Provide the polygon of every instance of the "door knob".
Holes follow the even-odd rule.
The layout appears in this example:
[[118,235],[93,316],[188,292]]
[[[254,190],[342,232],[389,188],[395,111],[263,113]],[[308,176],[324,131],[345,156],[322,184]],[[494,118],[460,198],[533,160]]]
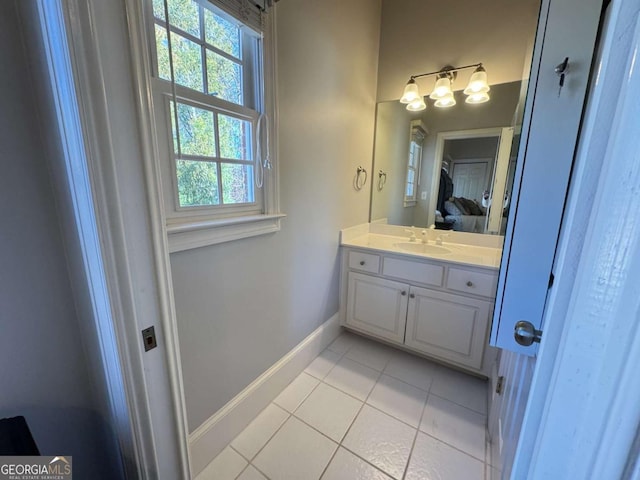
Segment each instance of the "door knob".
[[530,322],[522,320],[517,322],[514,329],[514,337],[516,341],[519,345],[526,346],[530,346],[534,343],[539,343],[541,339],[542,331],[535,329],[534,325]]

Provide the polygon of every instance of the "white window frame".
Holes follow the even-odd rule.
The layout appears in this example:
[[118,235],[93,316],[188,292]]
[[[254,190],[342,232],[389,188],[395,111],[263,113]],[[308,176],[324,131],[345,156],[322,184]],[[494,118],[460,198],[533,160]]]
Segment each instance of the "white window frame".
[[[415,120],[410,122],[410,127],[409,148],[407,158],[407,166],[405,175],[404,194],[404,207],[411,207],[417,205],[417,194],[420,183],[420,179],[422,160],[423,146],[427,133],[426,129],[420,120]],[[413,194],[408,196],[406,193],[410,184],[413,184]],[[409,171],[413,171],[413,182],[409,182]],[[412,157],[415,161],[412,166]]]
[[[265,15],[265,26],[262,34],[256,32],[247,26],[241,27],[243,38],[242,45],[244,93],[247,99],[246,104],[257,107],[255,109],[240,105],[175,84],[176,101],[252,122],[252,147],[253,169],[260,168],[256,142],[259,113],[265,113],[269,120],[269,127],[262,138],[264,146],[268,135],[272,170],[265,169],[263,187],[258,189],[254,184],[254,203],[209,206],[181,207],[179,203],[176,170],[176,157],[173,150],[170,104],[173,100],[174,89],[170,81],[158,78],[155,33],[156,24],[165,29],[164,21],[154,18],[152,0],[142,0],[147,56],[144,69],[144,81],[152,99],[151,106],[153,121],[149,127],[154,142],[160,194],[170,253],[278,231],[282,215],[279,211],[277,172],[277,148],[274,130],[277,120],[275,113],[275,81],[273,31],[272,14]],[[241,23],[216,6],[215,1],[198,0],[201,9],[208,4],[217,15]],[[203,41],[179,30],[179,34],[195,42],[204,49]],[[257,39],[261,45],[251,46],[257,42],[246,41],[252,37]],[[254,81],[255,77],[261,74],[262,81]]]

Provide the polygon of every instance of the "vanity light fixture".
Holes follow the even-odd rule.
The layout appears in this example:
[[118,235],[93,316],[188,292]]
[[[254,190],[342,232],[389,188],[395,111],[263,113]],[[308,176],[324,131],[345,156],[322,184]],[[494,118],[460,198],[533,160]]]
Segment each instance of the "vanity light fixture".
[[412,111],[420,111],[426,109],[427,106],[422,95],[420,95],[416,79],[422,77],[434,75],[437,77],[435,85],[433,90],[429,96],[429,98],[435,101],[434,106],[438,108],[448,108],[454,106],[456,102],[451,86],[457,76],[458,71],[471,68],[476,68],[470,79],[468,84],[463,93],[467,96],[465,102],[471,104],[478,104],[487,102],[490,98],[488,94],[490,88],[488,84],[486,71],[481,63],[457,67],[447,66],[436,72],[425,73],[411,76],[405,88],[402,96],[400,102],[407,105],[407,110]]

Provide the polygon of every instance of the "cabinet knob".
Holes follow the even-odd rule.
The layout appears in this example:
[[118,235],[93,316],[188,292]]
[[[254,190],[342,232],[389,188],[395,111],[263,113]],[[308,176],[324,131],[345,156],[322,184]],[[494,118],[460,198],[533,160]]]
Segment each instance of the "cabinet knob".
[[472,287],[474,285],[472,281],[467,281],[466,285],[469,287]]
[[363,260],[362,260],[358,263],[362,266],[366,265],[365,264],[365,261]]
[[415,298],[415,294],[413,293],[412,292],[409,296],[411,299]]
[[401,291],[401,295],[404,296],[405,296],[407,292],[405,291]]

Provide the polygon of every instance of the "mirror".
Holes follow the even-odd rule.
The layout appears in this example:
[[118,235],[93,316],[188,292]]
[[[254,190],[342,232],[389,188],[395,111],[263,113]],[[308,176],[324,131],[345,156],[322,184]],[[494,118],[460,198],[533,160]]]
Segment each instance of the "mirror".
[[[370,221],[408,226],[440,228],[479,233],[503,234],[510,200],[519,140],[519,126],[524,100],[540,1],[505,2],[495,1],[483,6],[482,19],[469,28],[468,15],[471,4],[465,0],[458,0],[455,6],[448,6],[446,16],[448,29],[434,20],[426,0],[383,0],[378,95],[380,101],[377,106]],[[456,104],[448,108],[436,108],[428,96],[434,87],[436,76],[415,79],[422,95],[426,95],[427,109],[417,112],[408,111],[399,99],[410,76],[441,69],[448,65],[467,65],[482,62],[488,74],[490,101],[480,104],[468,104],[463,90],[474,70],[460,70],[452,85]],[[413,12],[411,21],[400,14],[409,10]],[[407,23],[423,21],[422,29]],[[437,45],[437,48],[419,48],[423,45]]]

